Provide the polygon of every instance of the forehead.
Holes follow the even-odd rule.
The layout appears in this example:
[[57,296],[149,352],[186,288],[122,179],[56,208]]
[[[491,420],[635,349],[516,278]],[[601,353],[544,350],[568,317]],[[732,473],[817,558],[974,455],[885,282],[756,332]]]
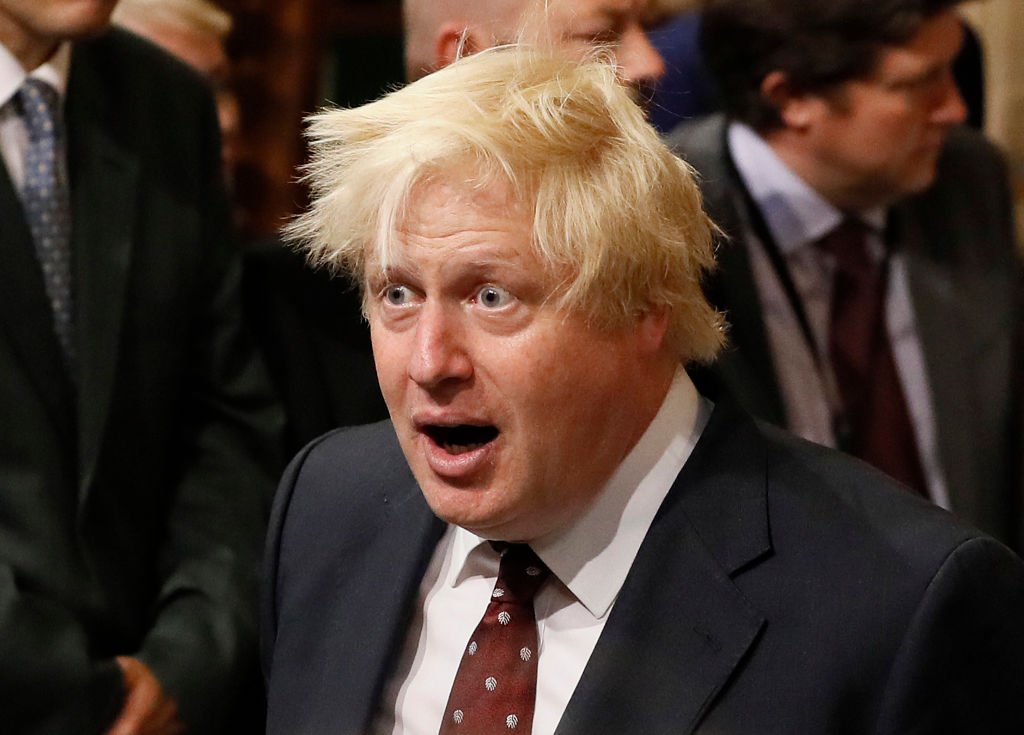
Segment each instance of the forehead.
[[885,47],[881,54],[873,76],[876,80],[885,81],[941,68],[952,63],[961,48],[964,33],[961,20],[955,11],[944,11],[924,23],[915,35],[904,44]]
[[497,178],[483,182],[460,178],[455,174],[433,177],[416,183],[410,192],[404,215],[398,223],[399,234],[412,233],[430,237],[440,237],[452,231],[476,225],[496,225],[500,223],[520,229],[528,229],[524,207],[513,195],[509,185]]
[[376,252],[370,254],[367,265],[373,270],[390,268],[422,257],[433,258],[440,252],[445,257],[454,257],[461,251],[479,252],[485,250],[510,256],[532,250],[532,219],[526,206],[512,195],[511,187],[499,179],[483,184],[451,175],[418,182],[412,189],[395,228],[395,235],[389,242],[379,244]]
[[612,23],[627,19],[641,17],[646,11],[650,0],[538,0],[533,6],[533,12],[529,14],[526,26],[542,24],[553,35],[566,32],[583,23],[602,21]]

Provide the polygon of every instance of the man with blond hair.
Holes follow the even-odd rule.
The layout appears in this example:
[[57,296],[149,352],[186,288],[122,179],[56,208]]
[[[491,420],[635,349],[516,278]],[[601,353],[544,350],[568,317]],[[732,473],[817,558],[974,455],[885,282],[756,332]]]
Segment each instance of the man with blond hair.
[[713,360],[723,341],[721,318],[704,300],[700,283],[712,264],[712,231],[690,170],[666,149],[609,64],[527,49],[481,51],[363,108],[322,112],[311,124],[313,205],[290,228],[315,261],[350,272],[359,282],[390,422],[330,433],[301,451],[280,483],[268,538],[262,620],[270,734],[441,733],[658,733],[1017,732],[1024,726],[1024,633],[1024,566],[1010,551],[852,459],[757,424],[724,401],[715,406],[697,393],[683,366]]

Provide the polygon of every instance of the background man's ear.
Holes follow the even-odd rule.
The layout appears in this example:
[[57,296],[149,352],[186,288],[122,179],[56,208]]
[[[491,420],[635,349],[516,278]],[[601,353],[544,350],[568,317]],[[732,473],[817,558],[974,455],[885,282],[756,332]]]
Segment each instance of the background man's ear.
[[805,129],[812,121],[816,110],[822,102],[818,96],[799,91],[795,89],[784,72],[774,70],[763,78],[760,89],[762,96],[774,107],[786,127],[794,129]]
[[450,64],[462,56],[466,56],[488,46],[484,39],[480,37],[480,32],[467,23],[460,21],[446,21],[439,30],[435,42],[435,68],[440,69]]

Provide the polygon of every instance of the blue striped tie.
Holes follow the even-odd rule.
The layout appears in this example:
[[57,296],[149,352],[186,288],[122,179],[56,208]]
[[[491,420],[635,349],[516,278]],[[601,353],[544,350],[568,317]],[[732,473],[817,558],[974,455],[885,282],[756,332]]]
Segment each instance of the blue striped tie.
[[55,89],[41,80],[28,78],[18,92],[23,117],[28,131],[29,143],[25,156],[25,178],[21,194],[27,219],[33,238],[37,257],[43,272],[46,291],[52,307],[55,330],[69,368],[73,375],[76,362],[76,349],[74,333],[74,309],[70,242],[71,224],[68,177],[59,97]]

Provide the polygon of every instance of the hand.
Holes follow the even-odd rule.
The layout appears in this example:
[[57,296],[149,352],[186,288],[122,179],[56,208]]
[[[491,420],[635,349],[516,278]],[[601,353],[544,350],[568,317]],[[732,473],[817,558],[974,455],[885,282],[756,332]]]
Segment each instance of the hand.
[[176,703],[164,692],[160,683],[149,668],[136,658],[122,656],[115,659],[122,670],[126,691],[124,703],[118,716],[106,735],[177,735],[185,730],[178,719]]

